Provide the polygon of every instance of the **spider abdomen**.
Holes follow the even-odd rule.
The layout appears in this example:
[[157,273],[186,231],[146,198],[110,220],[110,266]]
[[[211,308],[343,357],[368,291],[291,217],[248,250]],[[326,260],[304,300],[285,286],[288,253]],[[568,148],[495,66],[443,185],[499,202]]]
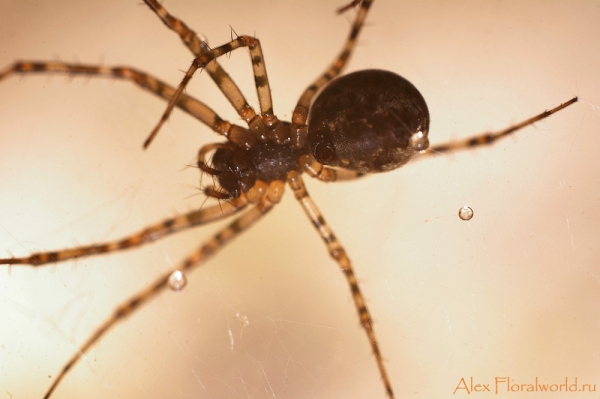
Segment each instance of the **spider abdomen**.
[[[406,163],[416,151],[427,149],[427,135],[429,127],[429,113],[424,99],[418,90],[409,81],[394,73],[381,70],[363,70],[343,76],[332,81],[319,95],[311,107],[308,124],[308,135],[307,142],[311,153],[320,163],[365,173],[380,172],[394,169]],[[415,145],[416,134],[420,138]]]

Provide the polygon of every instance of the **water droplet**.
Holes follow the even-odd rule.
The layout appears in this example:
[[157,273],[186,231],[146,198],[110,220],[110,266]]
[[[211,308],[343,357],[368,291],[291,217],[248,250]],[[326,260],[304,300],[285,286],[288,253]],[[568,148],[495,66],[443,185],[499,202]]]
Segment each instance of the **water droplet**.
[[467,206],[463,206],[459,211],[458,214],[461,220],[467,221],[471,219],[474,215],[473,209]]
[[185,275],[181,271],[177,270],[175,270],[169,277],[168,281],[168,285],[170,289],[176,292],[180,292],[187,284],[187,279]]
[[426,150],[429,146],[429,142],[428,138],[426,134],[420,131],[419,131],[411,135],[409,144],[412,149],[418,152],[422,152]]

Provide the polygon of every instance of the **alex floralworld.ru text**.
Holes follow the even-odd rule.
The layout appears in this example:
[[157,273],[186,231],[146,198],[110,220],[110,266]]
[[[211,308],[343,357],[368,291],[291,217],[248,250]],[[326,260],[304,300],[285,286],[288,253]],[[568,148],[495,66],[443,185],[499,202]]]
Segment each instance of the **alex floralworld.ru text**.
[[492,383],[481,383],[477,381],[472,377],[466,378],[461,378],[454,390],[453,394],[458,394],[462,393],[466,394],[483,393],[508,393],[531,392],[596,392],[596,384],[580,383],[577,377],[571,379],[565,377],[564,382],[554,383],[540,382],[537,376],[534,381],[526,383],[518,382],[510,377],[502,376],[504,377],[495,377]]

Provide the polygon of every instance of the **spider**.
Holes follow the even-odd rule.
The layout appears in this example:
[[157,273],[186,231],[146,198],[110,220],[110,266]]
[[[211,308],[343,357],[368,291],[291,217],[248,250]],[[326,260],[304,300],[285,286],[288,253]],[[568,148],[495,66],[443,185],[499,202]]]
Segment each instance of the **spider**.
[[[351,152],[340,158],[339,153],[346,147],[335,138],[324,138],[327,133],[316,133],[315,137],[304,130],[305,112],[317,90],[311,90],[292,118],[297,122],[290,127],[284,123],[279,123],[270,112],[265,87],[262,57],[253,38],[244,36],[236,38],[228,47],[217,47],[198,58],[188,73],[189,78],[197,67],[211,69],[209,54],[216,57],[228,53],[235,46],[252,46],[251,56],[258,76],[257,87],[264,117],[243,115],[254,135],[237,128],[227,129],[225,134],[233,144],[218,144],[202,147],[197,166],[220,183],[215,187],[206,187],[205,193],[224,202],[217,206],[190,213],[191,217],[210,220],[227,216],[251,204],[258,204],[245,218],[258,218],[278,202],[282,186],[279,181],[287,180],[301,203],[328,246],[330,252],[346,272],[364,328],[369,337],[388,397],[393,397],[391,383],[385,373],[385,366],[379,354],[380,350],[371,330],[370,316],[361,304],[363,300],[348,263],[336,241],[307,195],[299,175],[300,171],[325,181],[357,178],[366,172],[380,172],[400,166],[415,153],[427,149],[428,112],[424,101],[412,85],[387,72],[373,71],[350,75],[346,80],[340,79],[328,86],[319,99],[327,100],[327,90],[333,90],[348,82],[363,87],[365,81],[371,82],[370,87],[381,85],[374,93],[381,93],[391,85],[397,85],[399,94],[409,92],[408,99],[418,98],[414,107],[417,117],[402,118],[402,109],[396,110],[386,117],[384,122],[390,119],[415,122],[413,133],[405,139],[395,158],[386,158],[382,160],[374,156],[363,160],[352,145],[346,148]],[[277,161],[285,159],[288,164],[283,172],[276,172],[276,178],[267,177],[264,185],[252,175],[257,160],[270,160],[271,155],[257,155],[281,150],[286,153],[275,156]],[[429,149],[427,154],[440,153],[489,143],[491,135],[480,138],[439,145]],[[49,259],[55,262],[58,255],[63,261],[69,251],[52,252],[19,259],[4,259],[3,264],[40,264]],[[27,62],[16,66],[6,72],[50,72],[64,69],[65,64],[51,63],[32,64]],[[573,103],[577,99],[573,99],[545,113],[498,133],[501,137],[545,117]],[[354,33],[359,32],[371,1],[361,2],[354,25]],[[79,69],[73,64],[68,64],[67,73],[92,73],[100,71],[96,67]],[[166,15],[164,10],[158,3],[146,1],[160,15]],[[309,119],[314,122],[322,118],[326,120],[332,113],[315,114]],[[114,248],[94,245],[92,252],[108,252]],[[379,153],[382,146],[388,148],[387,138],[375,146],[374,152]],[[203,43],[196,41],[189,47],[198,46],[191,51],[198,55]],[[136,238],[123,241],[121,246],[130,246],[136,243]],[[233,223],[233,231],[247,226],[243,223]],[[272,173],[272,164],[277,162],[267,162],[266,174]],[[336,75],[343,66],[334,64],[334,72],[329,75]],[[120,77],[126,74],[127,70],[119,69],[114,72]],[[207,121],[206,113],[200,111],[196,116]],[[330,112],[335,112],[340,105],[334,103]],[[298,159],[299,165],[292,165],[290,159]],[[77,353],[72,359],[75,364],[80,357]],[[61,380],[64,373],[55,378],[55,384]],[[331,126],[328,122],[316,122],[323,126]],[[350,167],[350,171],[341,170],[342,166]],[[161,224],[168,229],[172,222]],[[345,47],[351,51],[353,42]],[[350,119],[358,111],[350,112]],[[323,83],[335,76],[328,76]],[[320,108],[315,105],[312,109],[316,111]],[[185,88],[185,80],[179,87]],[[226,228],[224,235],[231,234]],[[159,237],[144,237],[153,240]],[[303,152],[310,147],[310,153]],[[185,28],[182,33],[190,33]],[[214,73],[219,76],[218,68]],[[81,256],[80,250],[76,255]]]

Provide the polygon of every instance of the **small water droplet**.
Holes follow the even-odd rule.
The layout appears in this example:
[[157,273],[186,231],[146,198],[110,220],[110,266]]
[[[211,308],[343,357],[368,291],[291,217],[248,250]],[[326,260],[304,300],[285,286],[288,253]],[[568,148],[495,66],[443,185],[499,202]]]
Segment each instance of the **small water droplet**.
[[411,135],[411,137],[409,143],[410,147],[414,150],[418,152],[424,152],[429,146],[429,142],[428,138],[426,134],[420,131],[419,131]]
[[459,210],[458,214],[459,218],[465,221],[471,220],[474,215],[473,209],[468,206],[464,206]]
[[183,272],[179,271],[180,270],[175,270],[169,277],[168,281],[168,285],[170,289],[176,292],[180,292],[187,284],[187,279]]

